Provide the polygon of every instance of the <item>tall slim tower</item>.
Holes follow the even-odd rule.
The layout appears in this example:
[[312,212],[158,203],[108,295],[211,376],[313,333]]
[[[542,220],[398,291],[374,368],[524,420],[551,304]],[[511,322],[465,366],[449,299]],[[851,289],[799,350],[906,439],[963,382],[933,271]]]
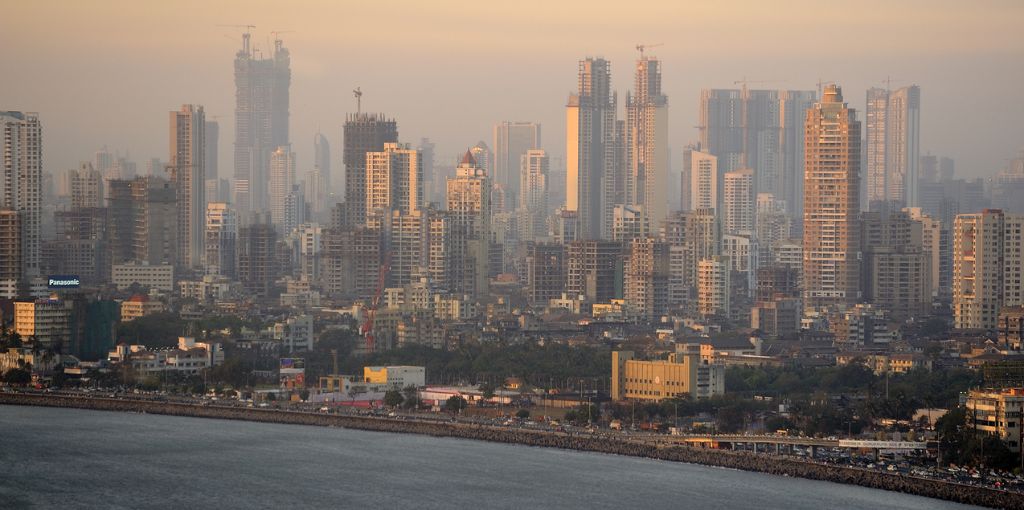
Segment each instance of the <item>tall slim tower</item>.
[[724,173],[723,228],[725,234],[749,236],[753,234],[755,213],[755,200],[753,171],[749,169],[740,169]]
[[529,241],[547,235],[546,223],[548,212],[548,201],[547,178],[549,170],[549,159],[546,152],[542,149],[531,149],[521,156],[520,198],[519,203],[520,217],[519,221],[520,239]]
[[330,193],[332,181],[331,177],[331,161],[330,144],[327,138],[323,134],[318,131],[314,138],[314,168],[319,170],[325,193]]
[[506,193],[506,200],[515,203],[518,199],[520,191],[520,164],[521,158],[528,150],[541,148],[541,124],[532,122],[502,121],[494,126],[494,162],[493,169],[490,174],[494,184],[502,186]]
[[697,150],[690,150],[690,172],[691,186],[690,206],[691,210],[704,209],[719,209],[718,158],[711,154]]
[[649,224],[659,224],[669,213],[668,198],[669,181],[668,162],[668,108],[667,97],[661,92],[661,62],[652,57],[642,57],[637,62],[633,95],[627,96],[626,144],[627,164],[625,197],[628,204],[641,205]]
[[17,215],[16,221],[11,215],[8,224],[17,225],[20,238],[21,253],[20,276],[11,286],[3,285],[10,289],[30,278],[41,276],[40,259],[41,242],[40,238],[42,187],[42,128],[37,114],[14,111],[0,111],[0,125],[3,164],[0,176],[0,209],[8,209]]
[[874,88],[868,90],[866,116],[867,201],[870,208],[876,210],[886,207],[897,210],[903,207],[915,207],[919,205],[917,199],[920,159],[920,88],[915,85],[894,90]]
[[610,88],[611,68],[609,61],[599,58],[589,58],[579,62],[578,91],[570,96],[566,107],[566,211],[575,211],[578,219],[577,239],[611,239],[612,213],[614,205],[623,201],[622,192],[621,166],[616,164],[621,160],[618,124],[616,120],[616,109],[617,99]]
[[449,214],[452,255],[449,285],[453,292],[464,293],[479,297],[487,294],[489,282],[488,278],[490,231],[490,183],[485,171],[477,165],[471,152],[467,151],[456,171],[456,176],[447,180],[447,209]]
[[859,195],[860,175],[860,123],[856,117],[856,112],[844,103],[840,87],[834,84],[826,86],[822,101],[806,112],[805,145],[806,149],[804,199],[803,273],[805,309],[811,310],[832,306],[854,305],[860,297],[860,229],[859,225],[860,203]]
[[[219,179],[219,173],[218,155],[219,151],[219,122],[215,120],[207,120],[205,124],[205,142],[206,146],[205,169],[205,175],[206,179]],[[216,197],[207,197],[207,200],[216,199]]]
[[201,266],[205,255],[203,250],[206,203],[205,195],[206,135],[205,131],[206,127],[205,114],[202,106],[186,104],[178,111],[170,113],[170,142],[169,163],[170,179],[176,188],[178,207],[178,241],[179,249],[177,261],[181,267],[190,268]]
[[[295,185],[296,175],[295,153],[291,151],[291,146],[280,146],[272,153],[270,163],[270,175],[269,184],[271,223],[280,230],[284,230],[286,223],[288,194],[292,193]],[[287,234],[287,231],[282,231],[282,234]]]
[[268,191],[270,156],[277,147],[289,144],[290,56],[280,39],[275,40],[271,56],[265,59],[251,44],[251,35],[247,32],[243,37],[243,46],[236,55],[234,63],[236,91],[234,162],[235,201],[240,217],[247,218],[251,212],[265,211],[268,206]]
[[423,208],[423,169],[419,151],[406,144],[386,143],[382,151],[368,152],[366,166],[366,215],[368,223],[371,217],[385,221],[391,216],[392,211],[397,211],[401,214],[408,215]]
[[366,218],[367,169],[367,153],[383,151],[386,143],[393,143],[398,141],[397,123],[392,119],[386,119],[383,115],[362,113],[349,114],[344,126],[343,149],[343,162],[345,166],[345,182],[346,224],[350,226],[364,225]]

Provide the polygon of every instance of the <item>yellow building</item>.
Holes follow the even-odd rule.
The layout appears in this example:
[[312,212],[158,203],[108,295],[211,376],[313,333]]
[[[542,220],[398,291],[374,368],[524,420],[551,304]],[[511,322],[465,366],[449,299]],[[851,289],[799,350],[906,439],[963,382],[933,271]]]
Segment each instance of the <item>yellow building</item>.
[[368,384],[384,385],[398,389],[411,385],[418,387],[425,386],[425,368],[413,366],[366,366],[364,369],[364,382]]
[[679,347],[678,351],[669,355],[668,360],[636,361],[633,351],[612,351],[612,399],[617,401],[626,399],[655,401],[678,396],[690,396],[696,398],[707,398],[725,393],[724,382],[724,366],[702,361],[699,346],[684,345]]
[[1008,388],[1000,390],[972,390],[969,394],[966,404],[968,425],[980,432],[996,436],[1003,440],[1009,449],[1014,452],[1021,452],[1022,434],[1023,429],[1021,421],[1024,416],[1024,388]]

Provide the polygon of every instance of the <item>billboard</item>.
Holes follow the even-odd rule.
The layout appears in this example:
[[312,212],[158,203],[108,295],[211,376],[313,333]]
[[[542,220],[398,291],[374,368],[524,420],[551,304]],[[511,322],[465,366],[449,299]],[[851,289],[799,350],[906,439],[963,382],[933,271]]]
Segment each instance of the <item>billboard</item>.
[[305,362],[304,358],[280,358],[279,363],[279,380],[281,388],[293,389],[305,387]]
[[80,278],[76,275],[53,275],[48,277],[48,288],[53,289],[80,288]]

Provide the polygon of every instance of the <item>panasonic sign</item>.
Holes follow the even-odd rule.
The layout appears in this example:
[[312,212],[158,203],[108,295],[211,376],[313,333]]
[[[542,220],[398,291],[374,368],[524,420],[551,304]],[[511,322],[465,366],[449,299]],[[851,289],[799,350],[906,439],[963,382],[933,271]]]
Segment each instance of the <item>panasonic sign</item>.
[[57,275],[48,277],[48,287],[52,289],[69,288],[78,288],[80,285],[80,280],[78,276],[68,275]]

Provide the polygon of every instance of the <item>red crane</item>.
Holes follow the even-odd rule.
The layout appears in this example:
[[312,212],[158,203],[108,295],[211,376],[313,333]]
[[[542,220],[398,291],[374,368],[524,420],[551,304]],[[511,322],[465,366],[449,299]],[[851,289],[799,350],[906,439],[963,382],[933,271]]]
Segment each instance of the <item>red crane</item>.
[[365,338],[366,352],[370,353],[374,352],[375,344],[375,340],[373,332],[375,317],[384,289],[387,274],[390,268],[390,261],[391,253],[387,252],[383,261],[379,269],[378,282],[375,294],[369,306],[363,308],[366,314],[365,320],[361,327],[361,332]]

